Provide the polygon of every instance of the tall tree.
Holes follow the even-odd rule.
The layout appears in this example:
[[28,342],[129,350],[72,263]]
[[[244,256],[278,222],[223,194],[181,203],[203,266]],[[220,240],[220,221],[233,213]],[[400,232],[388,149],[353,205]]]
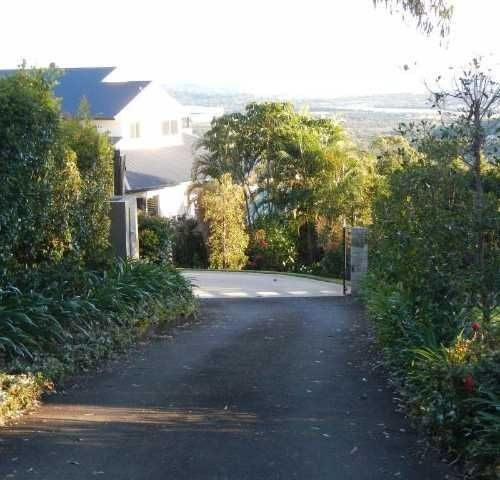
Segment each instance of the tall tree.
[[257,192],[255,188],[258,175],[268,180],[272,174],[272,167],[269,161],[281,139],[293,130],[293,126],[297,123],[298,115],[291,104],[287,103],[268,102],[266,103],[251,103],[246,106],[245,112],[227,114],[213,121],[210,129],[198,144],[198,155],[193,170],[193,180],[202,182],[208,179],[218,179],[228,172],[235,182],[243,188],[246,209],[247,223],[251,226],[257,210],[256,199]]
[[[485,272],[485,252],[487,237],[486,231],[488,227],[484,221],[484,183],[483,174],[484,166],[488,164],[498,165],[500,158],[500,121],[496,118],[500,104],[500,83],[492,76],[491,72],[482,68],[481,58],[475,58],[453,81],[452,89],[434,92],[435,106],[439,108],[441,113],[445,110],[447,101],[451,99],[459,106],[456,114],[451,113],[451,121],[446,126],[444,131],[446,135],[457,138],[462,150],[460,157],[472,173],[474,185],[474,215],[476,220],[477,240],[477,263],[480,276]],[[482,305],[485,312],[490,310],[490,292],[483,292]]]

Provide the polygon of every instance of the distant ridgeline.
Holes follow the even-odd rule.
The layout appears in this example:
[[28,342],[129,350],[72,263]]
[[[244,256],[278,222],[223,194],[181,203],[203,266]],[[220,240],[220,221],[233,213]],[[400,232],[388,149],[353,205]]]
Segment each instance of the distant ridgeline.
[[[383,95],[343,97],[334,99],[320,98],[304,99],[300,98],[288,99],[299,109],[307,108],[313,115],[336,119],[342,122],[354,137],[362,144],[368,144],[375,136],[392,134],[401,122],[435,118],[437,114],[431,110],[428,95],[424,94],[383,94]],[[225,112],[243,111],[248,103],[258,101],[278,101],[283,99],[276,96],[266,97],[260,97],[245,93],[236,93],[232,91],[203,89],[202,87],[171,88],[168,92],[182,104],[193,105],[218,106],[223,107]],[[207,124],[204,129],[209,129]]]

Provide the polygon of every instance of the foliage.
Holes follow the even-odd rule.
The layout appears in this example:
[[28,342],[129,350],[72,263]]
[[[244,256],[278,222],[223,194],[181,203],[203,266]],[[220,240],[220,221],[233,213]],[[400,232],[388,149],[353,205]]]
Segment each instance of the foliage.
[[111,194],[112,176],[111,149],[106,138],[99,134],[84,113],[85,103],[78,119],[63,120],[58,102],[52,92],[57,71],[24,70],[0,80],[0,175],[3,181],[0,199],[0,358],[7,372],[0,372],[0,421],[33,403],[51,383],[78,369],[86,369],[125,346],[150,326],[193,311],[194,302],[190,286],[181,276],[163,263],[159,265],[152,262],[115,262],[111,257],[108,244],[109,226],[106,203]]
[[140,257],[156,263],[172,263],[172,252],[173,230],[168,219],[162,217],[149,215],[140,213],[138,217]]
[[8,268],[23,268],[35,266],[45,261],[60,259],[72,247],[72,209],[79,192],[80,179],[75,157],[62,140],[59,105],[52,93],[53,81],[53,72],[23,69],[18,74],[0,79],[0,175],[3,181],[0,197],[2,207],[0,215],[0,275],[6,275]]
[[289,221],[275,216],[262,216],[257,221],[252,232],[251,239],[247,252],[249,259],[248,267],[252,269],[256,269],[284,271],[289,271],[293,269],[295,265],[297,254],[295,244],[297,235]]
[[0,373],[0,425],[4,425],[6,421],[10,420],[18,416],[22,412],[36,405],[38,400],[44,392],[52,389],[52,385],[50,381],[46,380],[43,374],[21,374],[17,375]]
[[452,0],[373,0],[374,5],[383,4],[392,10],[395,8],[401,8],[404,16],[405,12],[416,18],[418,28],[428,34],[432,32],[437,26],[441,36],[445,36],[449,33],[450,23],[454,9]]
[[403,139],[382,140],[378,142],[377,168],[381,177],[373,210],[371,273],[366,286],[367,306],[374,320],[391,369],[410,405],[411,412],[448,451],[462,459],[471,478],[495,478],[499,472],[498,455],[500,448],[500,410],[499,403],[500,381],[500,316],[498,307],[500,251],[498,242],[500,177],[498,170],[498,126],[493,117],[494,107],[500,100],[500,85],[483,71],[479,61],[475,59],[456,81],[454,90],[435,93],[435,105],[442,109],[444,100],[451,98],[458,103],[458,113],[445,118],[439,127],[428,123],[402,125],[400,130],[412,144]]
[[[376,163],[382,175],[374,203],[370,263],[370,276],[366,286],[367,305],[393,373],[410,403],[411,412],[450,453],[463,456],[464,461],[482,465],[484,475],[493,475],[495,457],[492,452],[500,447],[498,436],[499,412],[495,406],[499,386],[498,365],[499,340],[497,299],[499,287],[498,268],[500,261],[498,242],[498,174],[494,168],[483,165],[482,180],[485,187],[480,222],[473,207],[475,194],[473,173],[463,165],[461,144],[468,140],[449,135],[444,129],[421,125],[405,130],[412,141],[411,149],[404,139],[378,142],[380,157]],[[478,227],[484,234],[484,266],[476,261]]]
[[251,233],[261,216],[280,216],[293,219],[295,230],[304,232],[303,236],[297,235],[296,240],[303,239],[305,244],[296,244],[295,249],[300,251],[306,262],[311,263],[315,261],[319,250],[315,241],[318,236],[317,226],[319,222],[329,226],[321,232],[323,237],[327,236],[327,232],[344,223],[363,224],[370,220],[370,200],[374,187],[374,165],[371,157],[363,154],[350,142],[341,125],[330,120],[313,118],[305,112],[297,112],[291,103],[266,102],[249,104],[243,113],[229,114],[213,121],[211,129],[206,133],[200,145],[200,153],[193,172],[194,178],[199,181],[209,178],[220,179],[223,174],[230,174],[235,182],[242,187],[244,192],[247,224]]
[[211,268],[220,269],[241,269],[246,263],[245,251],[248,244],[248,236],[245,231],[244,216],[244,197],[242,188],[234,184],[229,174],[224,174],[220,180],[213,180],[200,195],[199,204],[202,210],[203,220],[208,224],[209,232],[208,244],[210,251],[209,259]]
[[[319,273],[323,275],[332,277],[337,278],[341,278],[344,274],[344,255],[343,244],[341,244],[334,250],[327,250],[322,257],[320,263],[320,269]],[[349,273],[351,272],[346,272],[347,276],[346,278],[349,279]]]
[[89,117],[89,105],[83,100],[76,118],[66,120],[63,125],[67,145],[76,155],[76,162],[80,179],[80,192],[77,203],[74,208],[74,248],[82,258],[85,263],[95,266],[100,265],[109,255],[109,231],[110,227],[109,208],[109,200],[113,192],[113,150],[107,138],[99,133]]
[[202,234],[198,223],[195,219],[184,216],[179,216],[169,220],[173,235],[173,261],[176,266],[188,268],[207,268],[208,264],[208,257]]
[[8,389],[0,401],[0,419],[12,415],[19,408],[29,406],[53,382],[59,381],[72,372],[87,369],[128,345],[139,335],[150,327],[177,317],[193,313],[195,304],[189,283],[178,273],[162,265],[139,261],[117,263],[105,273],[87,270],[75,263],[53,266],[18,279],[19,288],[4,289],[0,301],[1,320],[0,325],[0,350],[8,361],[7,365],[13,382],[22,383],[25,374],[28,385],[13,391]]
[[108,200],[112,193],[112,150],[106,137],[99,134],[85,113],[84,104],[78,117],[74,119],[63,119],[60,113],[60,106],[52,91],[57,74],[55,70],[32,70],[22,69],[19,73],[0,79],[0,145],[0,173],[5,180],[2,192],[2,210],[0,216],[0,228],[2,235],[0,242],[0,269],[4,275],[11,269],[36,268],[42,264],[61,260],[66,256],[70,255],[91,266],[98,266],[109,258],[109,233]]
[[16,279],[17,286],[4,288],[0,297],[0,310],[2,317],[0,328],[0,350],[11,359],[22,357],[29,359],[40,353],[58,356],[66,344],[70,344],[78,337],[87,338],[95,328],[133,327],[136,322],[150,316],[152,322],[176,308],[176,304],[188,308],[192,300],[188,285],[181,276],[166,266],[137,262],[118,262],[106,273],[88,270],[73,262],[50,266]]

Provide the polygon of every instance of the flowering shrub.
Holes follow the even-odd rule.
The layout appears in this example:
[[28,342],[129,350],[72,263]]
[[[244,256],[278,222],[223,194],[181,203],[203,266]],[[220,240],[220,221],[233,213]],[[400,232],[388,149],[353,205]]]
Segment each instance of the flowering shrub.
[[249,258],[248,268],[255,269],[285,271],[293,270],[296,262],[297,254],[295,244],[295,239],[291,227],[284,222],[272,217],[263,217],[256,222],[255,229],[252,233],[251,239],[247,253]]

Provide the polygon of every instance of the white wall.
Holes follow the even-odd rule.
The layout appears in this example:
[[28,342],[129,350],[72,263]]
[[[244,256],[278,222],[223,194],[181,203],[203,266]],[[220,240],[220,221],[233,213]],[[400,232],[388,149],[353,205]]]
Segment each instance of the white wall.
[[142,198],[147,199],[159,195],[159,212],[160,216],[169,218],[181,215],[194,216],[194,206],[189,204],[188,190],[192,182],[185,182],[178,185],[157,190],[148,191],[135,194],[128,194],[127,197]]
[[[147,86],[116,116],[116,121],[119,125],[122,139],[118,143],[117,147],[122,149],[153,148],[170,145],[177,145],[182,144],[182,119],[185,115],[185,110],[177,101],[165,92],[161,85],[152,82]],[[178,133],[166,135],[162,132],[162,122],[176,120],[178,125]],[[140,138],[131,138],[131,125],[137,122],[140,126]]]
[[160,198],[159,207],[161,216],[168,217],[173,217],[179,215],[184,215],[193,216],[193,206],[189,206],[188,201],[188,189],[192,182],[185,182],[175,186],[164,188],[159,192]]

